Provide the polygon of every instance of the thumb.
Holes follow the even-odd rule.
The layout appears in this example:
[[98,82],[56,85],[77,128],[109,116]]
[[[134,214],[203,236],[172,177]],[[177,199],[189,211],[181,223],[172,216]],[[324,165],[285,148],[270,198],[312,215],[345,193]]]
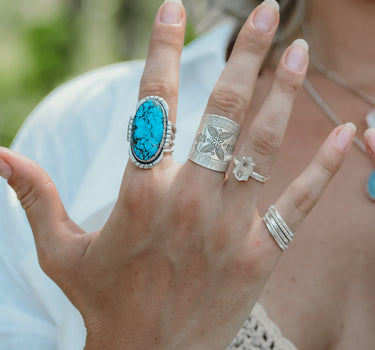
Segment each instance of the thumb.
[[0,176],[4,177],[16,193],[19,200],[22,206],[25,211],[33,233],[38,252],[47,250],[51,251],[55,247],[57,247],[63,237],[67,238],[67,233],[84,233],[84,231],[70,219],[63,205],[56,188],[48,174],[35,162],[25,156],[3,147],[0,147]]

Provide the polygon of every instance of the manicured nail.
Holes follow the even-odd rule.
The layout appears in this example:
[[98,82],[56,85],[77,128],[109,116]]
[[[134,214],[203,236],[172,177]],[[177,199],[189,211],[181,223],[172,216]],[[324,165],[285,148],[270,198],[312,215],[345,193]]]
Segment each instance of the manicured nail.
[[253,20],[254,26],[260,31],[264,32],[268,32],[272,30],[274,26],[277,19],[277,15],[279,11],[279,4],[274,0],[265,0],[259,7]]
[[375,109],[371,110],[367,115],[366,120],[369,128],[375,128]]
[[349,148],[353,140],[354,136],[356,132],[356,127],[353,123],[349,122],[344,125],[336,136],[336,145],[340,150],[345,151]]
[[8,163],[1,159],[0,160],[0,176],[6,179],[8,181],[11,176],[13,171],[11,167]]
[[364,135],[368,146],[373,154],[375,154],[375,128],[370,128],[368,129],[367,129]]
[[168,24],[179,24],[181,20],[182,16],[182,1],[180,0],[165,0],[161,11],[161,22]]
[[306,41],[302,39],[298,39],[293,42],[293,43],[290,50],[287,55],[285,63],[288,68],[294,71],[299,73],[303,72],[307,63],[307,59],[308,55],[309,47]]

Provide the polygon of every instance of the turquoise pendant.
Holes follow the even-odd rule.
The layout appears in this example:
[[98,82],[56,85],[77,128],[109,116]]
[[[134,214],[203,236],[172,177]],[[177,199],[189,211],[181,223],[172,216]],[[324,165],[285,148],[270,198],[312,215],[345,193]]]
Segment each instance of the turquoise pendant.
[[367,185],[367,190],[368,196],[369,196],[371,200],[375,201],[375,171],[373,171],[369,178]]

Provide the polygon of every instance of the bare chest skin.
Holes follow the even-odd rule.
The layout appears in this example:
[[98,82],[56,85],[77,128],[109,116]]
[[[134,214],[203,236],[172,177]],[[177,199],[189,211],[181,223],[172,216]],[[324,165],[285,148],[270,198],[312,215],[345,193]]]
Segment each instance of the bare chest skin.
[[[372,168],[370,160],[357,147],[353,146],[344,165],[328,187],[324,195],[297,232],[297,237],[289,249],[284,253],[265,287],[259,300],[265,307],[269,315],[279,326],[284,336],[292,341],[299,350],[334,349],[346,350],[353,349],[375,349],[375,203],[369,200],[365,192],[365,185]],[[259,209],[261,215],[273,203],[287,186],[309,163],[322,142],[334,126],[314,103],[304,90],[297,99],[285,140],[271,173],[272,180],[265,186]],[[358,129],[358,135],[362,135],[365,128],[364,116],[369,107],[362,102],[322,81],[317,80],[317,85],[333,109],[343,120],[356,122]],[[265,73],[260,80],[258,92],[253,105],[258,106],[266,92],[271,78],[271,74]]]

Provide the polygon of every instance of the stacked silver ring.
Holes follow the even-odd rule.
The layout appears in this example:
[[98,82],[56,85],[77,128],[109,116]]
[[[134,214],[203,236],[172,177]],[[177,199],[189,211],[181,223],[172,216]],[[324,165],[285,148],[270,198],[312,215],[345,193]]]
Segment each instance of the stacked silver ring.
[[284,251],[293,240],[295,236],[291,229],[288,226],[282,218],[276,208],[272,205],[267,212],[263,218],[263,220],[268,230],[273,237],[276,242],[283,251]]

